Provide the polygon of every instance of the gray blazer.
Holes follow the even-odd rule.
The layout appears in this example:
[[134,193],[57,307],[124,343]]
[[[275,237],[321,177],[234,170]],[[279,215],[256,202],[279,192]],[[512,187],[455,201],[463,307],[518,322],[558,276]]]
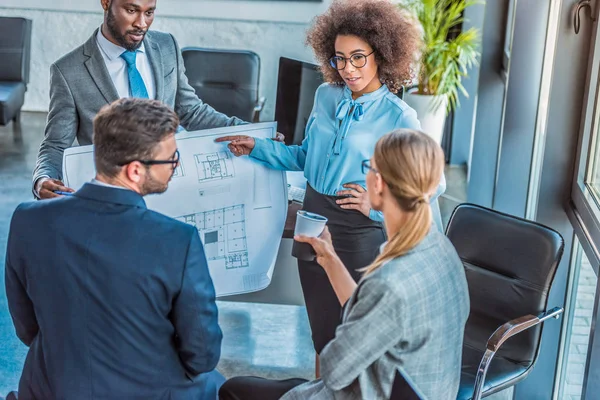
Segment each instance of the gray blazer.
[[[103,106],[117,100],[119,96],[106,67],[96,40],[97,29],[87,42],[56,61],[50,68],[50,104],[45,136],[41,144],[33,177],[33,182],[44,176],[62,180],[62,159],[64,150],[72,146],[76,138],[81,146],[92,144],[93,130],[93,118]],[[156,86],[156,98],[176,111],[184,128],[190,131],[241,124],[243,121],[234,117],[230,118],[202,102],[196,95],[194,90],[188,83],[182,58],[177,42],[171,34],[154,31],[149,31],[144,39],[144,43],[153,72]]]
[[467,284],[463,266],[454,248],[447,238],[433,227],[424,240],[411,251],[405,255],[390,261],[360,281],[357,288],[345,306],[342,324],[337,328],[335,338],[324,348],[320,357],[322,379],[302,384],[284,395],[281,399],[389,399],[396,370],[400,370],[407,380],[414,384],[424,399],[438,400],[455,399],[459,388],[464,327],[469,314],[469,301]]

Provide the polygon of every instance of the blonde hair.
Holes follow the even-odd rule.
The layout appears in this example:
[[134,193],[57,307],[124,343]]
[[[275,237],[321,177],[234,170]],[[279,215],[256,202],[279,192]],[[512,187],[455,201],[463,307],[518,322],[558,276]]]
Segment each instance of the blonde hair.
[[432,221],[431,208],[429,202],[429,196],[439,184],[444,166],[444,155],[441,148],[432,138],[421,132],[409,129],[397,129],[385,135],[377,142],[373,158],[378,172],[402,210],[406,212],[408,216],[405,224],[402,229],[390,239],[383,250],[373,263],[363,269],[366,275],[374,271],[387,261],[405,254],[417,245],[428,234]]

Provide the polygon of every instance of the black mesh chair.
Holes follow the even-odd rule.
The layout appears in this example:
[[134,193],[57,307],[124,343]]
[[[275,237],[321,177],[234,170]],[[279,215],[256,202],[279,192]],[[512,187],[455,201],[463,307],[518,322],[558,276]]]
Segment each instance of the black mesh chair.
[[24,18],[0,17],[0,61],[0,105],[0,125],[6,125],[12,121],[16,123],[20,122],[21,109],[24,103],[24,98],[29,78],[32,21]]
[[190,84],[195,90],[199,98],[217,110],[230,116],[235,116],[249,122],[258,122],[265,101],[264,97],[259,98],[258,93],[260,69],[260,58],[256,53],[249,51],[223,50],[189,47],[181,49],[186,71],[186,75]]
[[471,204],[462,204],[455,209],[448,224],[446,234],[455,247],[464,265],[469,288],[471,311],[465,330],[461,379],[458,400],[477,400],[512,386],[526,378],[534,366],[539,352],[542,321],[552,317],[558,318],[564,309],[557,307],[547,311],[548,294],[563,252],[564,244],[561,234],[540,224]]

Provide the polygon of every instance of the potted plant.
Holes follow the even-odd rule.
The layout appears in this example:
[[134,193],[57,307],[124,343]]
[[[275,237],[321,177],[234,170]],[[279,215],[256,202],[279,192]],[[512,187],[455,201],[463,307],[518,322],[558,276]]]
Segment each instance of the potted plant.
[[478,29],[472,28],[462,32],[460,30],[464,17],[465,9],[476,4],[482,4],[482,0],[402,0],[399,7],[414,14],[422,26],[423,38],[423,46],[419,64],[417,68],[418,81],[416,86],[410,89],[405,93],[404,98],[408,105],[415,109],[422,126],[422,130],[441,144],[446,113],[459,106],[459,92],[469,97],[461,82],[462,78],[467,75],[468,69],[477,64],[480,54],[479,50],[480,36]]

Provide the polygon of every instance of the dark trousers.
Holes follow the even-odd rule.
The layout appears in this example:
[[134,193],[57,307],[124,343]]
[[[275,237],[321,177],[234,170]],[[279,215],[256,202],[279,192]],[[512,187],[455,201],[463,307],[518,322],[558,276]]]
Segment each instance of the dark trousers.
[[299,385],[306,382],[306,380],[298,378],[277,381],[256,377],[236,377],[228,380],[222,385],[219,394],[219,400],[277,400],[290,390]]
[[[356,210],[343,210],[335,201],[341,197],[327,196],[318,193],[308,185],[302,209],[322,215],[328,218],[327,225],[332,236],[333,247],[355,281],[359,280],[362,275],[358,270],[369,265],[379,253],[380,246],[386,239],[382,224],[373,221]],[[314,261],[310,262],[298,260],[299,275],[312,333],[312,338],[316,352],[320,354],[322,350],[329,341],[334,338],[336,328],[341,322],[342,308],[336,295],[323,268]]]

